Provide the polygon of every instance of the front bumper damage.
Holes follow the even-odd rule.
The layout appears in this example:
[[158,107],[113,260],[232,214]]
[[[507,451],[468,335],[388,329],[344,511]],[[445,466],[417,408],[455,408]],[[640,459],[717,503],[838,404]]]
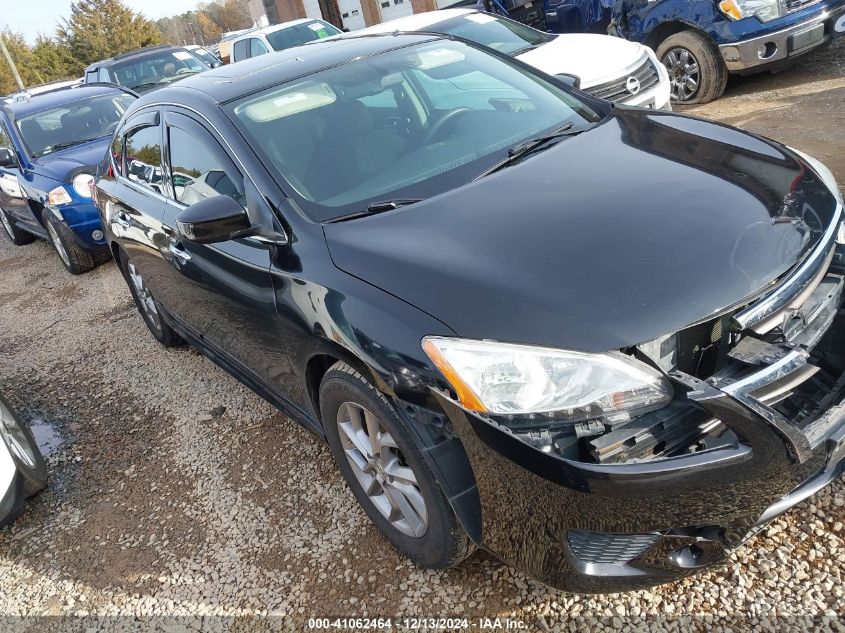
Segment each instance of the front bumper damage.
[[[837,244],[830,230],[812,256],[773,291],[733,316],[738,341],[708,378],[675,369],[667,372],[677,394],[671,406],[643,422],[635,420],[602,436],[584,439],[579,457],[556,450],[554,444],[545,447],[495,421],[466,410],[444,393],[435,394],[468,458],[475,478],[481,521],[470,533],[479,544],[515,567],[557,588],[583,593],[631,590],[675,580],[718,562],[774,518],[839,477],[845,469],[845,311],[843,300],[845,247]],[[680,424],[671,424],[670,413]]]

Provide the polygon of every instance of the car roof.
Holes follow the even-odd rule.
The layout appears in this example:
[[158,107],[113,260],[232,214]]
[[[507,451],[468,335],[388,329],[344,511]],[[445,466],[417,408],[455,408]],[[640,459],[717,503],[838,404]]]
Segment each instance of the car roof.
[[143,57],[149,54],[162,51],[171,50],[183,50],[184,47],[166,44],[162,44],[143,48],[128,52],[95,62],[86,68],[86,72],[93,68],[119,61],[122,61],[136,57]]
[[3,105],[2,109],[15,119],[33,113],[101,95],[114,94],[131,94],[131,93],[112,84],[84,84],[60,88],[37,94],[28,99]]
[[173,85],[145,95],[136,103],[137,107],[155,103],[170,102],[178,103],[189,97],[191,91],[204,93],[216,102],[223,103],[257,91],[326,69],[360,57],[365,57],[415,44],[443,39],[448,37],[429,34],[403,33],[399,34],[365,35],[349,35],[342,38],[322,40],[272,53],[251,58],[188,77]]
[[395,31],[415,31],[424,30],[433,25],[452,18],[468,15],[481,12],[471,9],[465,9],[456,8],[452,9],[445,9],[414,14],[380,23],[366,28],[356,32],[361,34],[378,33],[391,33]]

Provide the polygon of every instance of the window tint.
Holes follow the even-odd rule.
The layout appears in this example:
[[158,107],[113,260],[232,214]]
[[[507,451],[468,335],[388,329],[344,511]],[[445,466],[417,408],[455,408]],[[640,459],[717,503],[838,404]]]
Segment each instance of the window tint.
[[122,135],[113,138],[111,149],[114,167],[118,174],[124,175],[123,156],[124,152],[123,151],[124,146],[123,141],[124,140]]
[[160,194],[163,193],[160,128],[156,126],[138,128],[127,134],[125,142],[126,169],[128,178],[133,181]]
[[250,56],[253,57],[269,53],[269,51],[263,41],[257,38],[250,38]]
[[233,46],[233,56],[236,61],[240,61],[249,57],[249,41],[250,40],[246,39],[235,42]]
[[244,197],[227,173],[226,167],[218,157],[219,151],[211,145],[212,141],[200,138],[178,127],[169,127],[169,138],[170,160],[174,196],[177,201],[186,205],[194,204],[204,199],[226,194],[244,205]]

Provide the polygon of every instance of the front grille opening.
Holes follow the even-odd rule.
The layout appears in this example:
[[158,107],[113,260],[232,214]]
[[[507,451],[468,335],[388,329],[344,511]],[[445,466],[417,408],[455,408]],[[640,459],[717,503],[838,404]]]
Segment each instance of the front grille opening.
[[[624,101],[649,90],[659,83],[659,76],[656,68],[647,56],[640,65],[631,72],[621,77],[599,85],[588,88],[585,90],[596,97],[615,102]],[[631,92],[628,81],[632,78],[636,79],[636,92]]]

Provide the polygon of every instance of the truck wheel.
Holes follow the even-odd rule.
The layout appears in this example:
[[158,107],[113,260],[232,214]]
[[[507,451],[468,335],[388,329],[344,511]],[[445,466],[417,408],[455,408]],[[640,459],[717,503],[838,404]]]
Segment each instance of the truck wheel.
[[18,228],[13,219],[0,207],[0,224],[2,224],[6,233],[13,244],[18,246],[28,244],[34,241],[35,236]]
[[670,78],[672,101],[684,104],[692,104],[707,103],[720,97],[724,92],[728,76],[728,71],[716,47],[703,35],[694,31],[682,31],[669,37],[661,43],[657,50],[657,56],[666,67]]
[[70,229],[54,218],[48,210],[44,212],[44,221],[50,240],[66,269],[73,275],[78,275],[95,268],[95,262],[93,254],[77,244],[75,239],[71,235]]

